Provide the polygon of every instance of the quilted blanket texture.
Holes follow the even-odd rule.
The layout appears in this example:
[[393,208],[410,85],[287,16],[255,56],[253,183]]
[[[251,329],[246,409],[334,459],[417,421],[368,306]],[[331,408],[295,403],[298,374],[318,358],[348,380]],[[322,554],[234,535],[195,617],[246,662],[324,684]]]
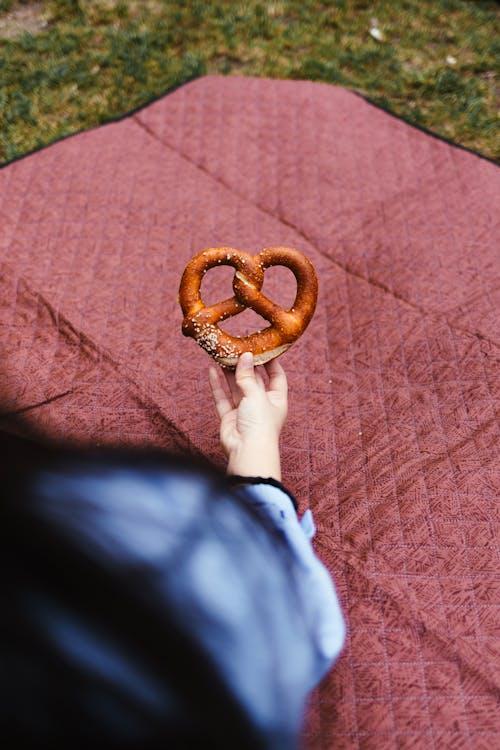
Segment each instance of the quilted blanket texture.
[[[340,662],[311,697],[304,728],[304,745],[310,750],[359,748],[363,750],[468,748],[489,750],[500,745],[500,613],[498,463],[500,178],[496,165],[405,124],[344,89],[319,83],[207,76],[182,87],[122,120],[64,140],[0,169],[0,252],[1,396],[11,412],[21,413],[41,433],[79,443],[153,445],[171,450],[199,452],[222,464],[217,426],[207,383],[208,356],[181,333],[177,289],[185,263],[202,248],[225,245],[254,253],[270,245],[289,245],[305,252],[317,269],[320,286],[317,311],[304,336],[281,359],[290,384],[290,414],[283,436],[283,480],[298,497],[302,511],[311,506],[318,528],[315,547],[335,578],[348,624],[348,642]],[[294,295],[289,272],[269,271],[263,291],[284,304]],[[230,296],[230,275],[216,270],[203,288],[210,302]]]

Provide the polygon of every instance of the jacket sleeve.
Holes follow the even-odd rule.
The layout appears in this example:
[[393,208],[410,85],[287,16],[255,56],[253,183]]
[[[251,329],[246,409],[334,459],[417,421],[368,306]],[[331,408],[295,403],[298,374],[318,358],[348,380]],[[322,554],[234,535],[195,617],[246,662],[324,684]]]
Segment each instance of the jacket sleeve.
[[289,493],[275,484],[264,482],[247,486],[245,491],[249,501],[264,510],[285,537],[294,559],[294,573],[302,601],[302,606],[316,650],[317,658],[316,683],[321,679],[337,659],[342,649],[345,638],[345,625],[337,594],[330,574],[313,549],[312,540],[316,530],[311,510],[307,510],[299,521]]

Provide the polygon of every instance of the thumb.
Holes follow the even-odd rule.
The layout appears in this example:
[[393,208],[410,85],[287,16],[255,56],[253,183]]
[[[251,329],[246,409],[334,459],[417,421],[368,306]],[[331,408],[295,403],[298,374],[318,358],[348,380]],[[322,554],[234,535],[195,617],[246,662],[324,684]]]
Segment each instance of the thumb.
[[240,389],[244,396],[250,396],[258,387],[254,369],[253,354],[250,352],[245,352],[239,357],[235,373],[235,380],[237,385]]

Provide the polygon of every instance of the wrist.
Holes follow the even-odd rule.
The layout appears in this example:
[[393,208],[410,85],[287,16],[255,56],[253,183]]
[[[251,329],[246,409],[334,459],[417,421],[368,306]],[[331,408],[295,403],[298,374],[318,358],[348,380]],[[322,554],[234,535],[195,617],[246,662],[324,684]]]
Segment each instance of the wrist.
[[266,438],[256,436],[253,438],[248,438],[242,441],[240,445],[230,452],[228,458],[227,473],[232,475],[245,476],[258,476],[271,478],[281,481],[281,466],[279,446],[279,436]]

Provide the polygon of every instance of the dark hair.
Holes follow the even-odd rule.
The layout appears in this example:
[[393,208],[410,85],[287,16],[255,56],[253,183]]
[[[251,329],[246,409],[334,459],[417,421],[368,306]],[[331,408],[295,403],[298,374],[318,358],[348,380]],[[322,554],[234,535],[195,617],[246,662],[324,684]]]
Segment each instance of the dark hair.
[[[179,603],[158,596],[155,568],[89,542],[88,496],[84,503],[60,481],[76,476],[104,478],[120,471],[145,473],[149,476],[201,477],[207,491],[202,496],[181,540],[177,538],[167,565],[172,579],[181,574],[198,537],[209,534],[231,546],[236,560],[242,540],[227,529],[228,508],[231,522],[245,529],[246,537],[259,545],[263,555],[275,555],[285,581],[287,548],[279,532],[259,510],[245,502],[238,490],[229,487],[224,476],[205,462],[151,451],[76,451],[36,443],[0,434],[0,443],[5,459],[0,475],[0,566],[4,606],[1,621],[4,679],[2,701],[2,734],[16,739],[20,746],[42,747],[65,741],[68,746],[166,748],[285,748],[295,743],[290,729],[279,730],[273,738],[262,736],[205,649],[179,615]],[[53,621],[64,622],[66,635],[73,628],[90,631],[119,654],[127,654],[127,660],[148,682],[142,697],[124,680],[109,679],[101,670],[89,669],[67,656]],[[56,515],[47,510],[43,489],[43,477],[56,478],[62,493]],[[256,598],[256,607],[262,606],[263,623],[273,603]]]

